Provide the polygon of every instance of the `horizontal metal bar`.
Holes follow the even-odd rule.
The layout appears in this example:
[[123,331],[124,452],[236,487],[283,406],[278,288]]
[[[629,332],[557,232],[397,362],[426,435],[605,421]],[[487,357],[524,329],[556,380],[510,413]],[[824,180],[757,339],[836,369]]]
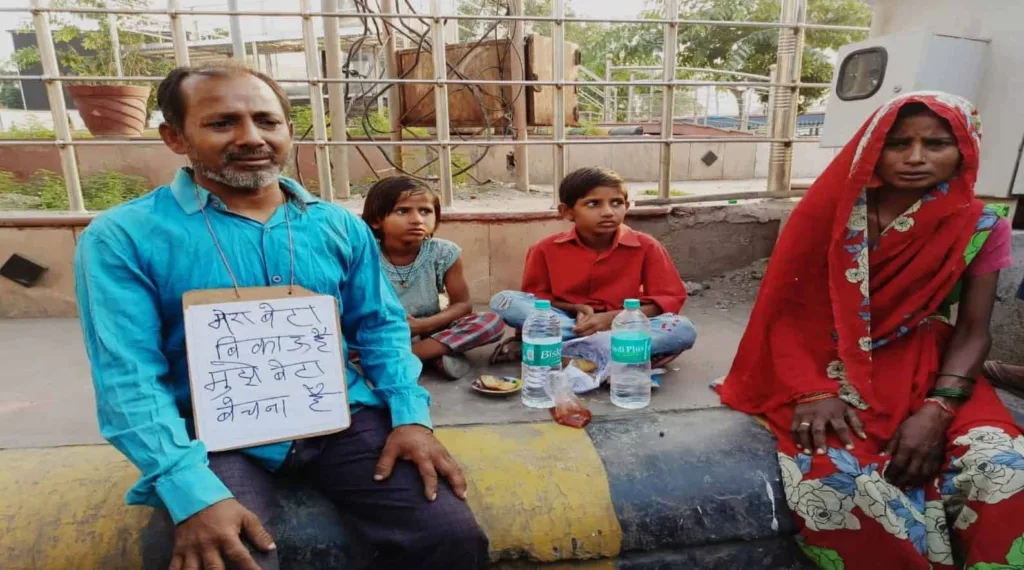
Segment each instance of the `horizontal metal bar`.
[[819,24],[812,24],[807,23],[796,26],[805,30],[841,31],[862,32],[870,32],[871,28],[869,27],[837,25]]
[[[274,80],[279,83],[297,83],[317,85],[334,83],[349,84],[373,84],[454,85],[495,85],[499,86],[514,85],[539,86],[645,86],[736,87],[770,87],[775,86],[793,88],[828,88],[832,84],[822,83],[791,83],[708,81],[677,80],[672,82],[654,80],[648,81],[580,81],[520,80],[430,79],[341,78],[332,79],[322,78],[282,78]],[[87,82],[122,81],[149,82],[161,82],[165,77],[155,76],[64,76],[28,75],[0,75],[0,81],[42,81]]]
[[[731,75],[767,81],[770,81],[770,77],[762,75],[726,70],[721,70],[708,68],[688,67],[677,67],[676,72],[682,71],[687,72],[700,72],[724,75]],[[659,66],[611,66],[609,70],[648,71],[653,71],[662,72],[663,68]]]
[[[819,142],[819,137],[778,138],[758,137],[742,137],[660,138],[634,137],[632,138],[598,138],[553,140],[532,138],[526,141],[509,139],[495,139],[476,141],[452,141],[447,145],[453,148],[463,146],[528,146],[626,144],[675,144],[698,143],[768,143],[772,142],[791,143]],[[57,141],[52,139],[0,140],[0,147],[7,146],[147,146],[164,144],[162,139],[146,138],[142,139],[108,140],[98,139],[74,139],[70,141]],[[381,147],[404,146],[438,147],[443,145],[435,140],[407,140],[399,141],[383,140],[373,141],[352,139],[344,141],[332,141],[301,140],[292,141],[297,146],[377,146]]]
[[[557,22],[566,23],[609,23],[699,25],[737,27],[770,28],[799,28],[842,31],[870,31],[870,27],[839,26],[808,24],[784,24],[779,22],[710,20],[689,19],[601,18],[567,16],[562,18],[551,16],[530,16],[463,14],[442,14],[436,17],[442,20]],[[312,17],[402,19],[416,20],[433,19],[431,15],[420,13],[390,13],[299,11],[277,11],[259,10],[249,11],[215,10],[170,10],[122,8],[63,7],[41,8],[34,11],[56,13],[191,16],[219,16]],[[18,8],[0,7],[0,13],[17,13],[34,12],[29,8]]]

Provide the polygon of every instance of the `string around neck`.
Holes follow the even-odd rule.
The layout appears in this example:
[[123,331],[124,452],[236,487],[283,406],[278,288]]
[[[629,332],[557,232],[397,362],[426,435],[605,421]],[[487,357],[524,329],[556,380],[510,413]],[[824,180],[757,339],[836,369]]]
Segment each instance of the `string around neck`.
[[[198,185],[193,178],[193,190],[200,212],[204,219],[206,226],[221,260],[231,280],[236,298],[241,300],[240,285],[213,227],[209,216],[206,211],[206,205],[201,198]],[[294,241],[291,227],[289,201],[290,195],[289,191],[282,186],[281,189],[283,197],[284,212],[288,242],[289,262],[289,276],[288,295],[294,295],[295,277],[295,266]]]

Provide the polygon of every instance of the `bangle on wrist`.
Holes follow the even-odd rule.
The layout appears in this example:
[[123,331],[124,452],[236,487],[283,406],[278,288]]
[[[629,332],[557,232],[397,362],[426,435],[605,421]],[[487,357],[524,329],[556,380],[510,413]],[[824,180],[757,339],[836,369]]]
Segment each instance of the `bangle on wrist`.
[[972,396],[972,389],[944,387],[936,387],[929,391],[928,398],[939,397],[960,401],[966,401]]
[[810,403],[838,397],[834,393],[822,392],[808,395],[797,399],[796,404],[803,404]]
[[939,407],[952,416],[956,416],[956,411],[947,404],[940,399],[936,397],[929,397],[924,400],[924,404],[931,404],[935,405]]
[[936,375],[937,378],[942,377],[949,377],[956,378],[967,381],[971,383],[976,383],[977,379],[974,377],[972,377],[953,373],[941,372]]

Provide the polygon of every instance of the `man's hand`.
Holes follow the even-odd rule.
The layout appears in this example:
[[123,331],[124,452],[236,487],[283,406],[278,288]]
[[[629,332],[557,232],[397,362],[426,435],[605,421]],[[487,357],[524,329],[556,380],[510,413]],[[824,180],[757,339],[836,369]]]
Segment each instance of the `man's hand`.
[[825,454],[828,428],[834,430],[841,443],[848,449],[853,449],[854,445],[851,435],[851,431],[863,440],[867,437],[855,409],[836,397],[820,400],[796,405],[791,430],[796,446],[807,453],[816,453],[820,455]]
[[612,322],[616,316],[616,312],[599,313],[595,313],[588,307],[590,314],[584,318],[577,317],[577,325],[573,328],[573,332],[579,337],[586,337],[602,331],[610,330]]
[[884,451],[888,455],[892,455],[892,459],[884,471],[885,478],[891,483],[899,487],[918,486],[927,483],[928,479],[936,476],[941,468],[945,456],[946,432],[954,416],[936,405],[926,405],[902,423]]
[[414,463],[418,469],[424,482],[425,495],[430,502],[437,499],[438,479],[439,473],[447,479],[455,494],[461,499],[465,499],[467,487],[466,481],[461,469],[445,448],[437,440],[431,430],[419,425],[404,425],[394,429],[388,437],[375,470],[374,480],[382,481],[390,477],[396,461],[400,459]]
[[260,522],[257,516],[232,498],[214,504],[188,518],[176,527],[172,562],[168,570],[226,570],[225,558],[236,568],[242,570],[261,570],[240,538],[243,531],[251,544],[263,552],[274,551],[276,547],[270,534]]

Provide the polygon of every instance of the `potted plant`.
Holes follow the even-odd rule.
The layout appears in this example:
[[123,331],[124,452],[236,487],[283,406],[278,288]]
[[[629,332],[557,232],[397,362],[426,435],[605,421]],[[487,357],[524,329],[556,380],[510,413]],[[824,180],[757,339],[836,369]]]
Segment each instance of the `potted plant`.
[[[155,95],[151,85],[112,80],[108,82],[82,82],[68,83],[67,89],[89,132],[98,137],[111,136],[137,137],[143,134],[150,114],[155,107]],[[109,21],[105,14],[75,14],[73,18],[60,15],[51,16],[54,29],[53,40],[62,72],[82,76],[117,76],[116,60],[110,33]],[[151,36],[132,31],[119,25],[120,57],[124,76],[165,75],[174,65],[169,61],[145,56],[140,50],[143,45],[157,41]],[[40,63],[40,54],[36,46],[17,49],[12,58],[22,71]],[[67,0],[63,5],[85,7],[105,7],[107,3],[101,0]],[[121,7],[136,7],[138,0],[122,0],[117,4]]]

